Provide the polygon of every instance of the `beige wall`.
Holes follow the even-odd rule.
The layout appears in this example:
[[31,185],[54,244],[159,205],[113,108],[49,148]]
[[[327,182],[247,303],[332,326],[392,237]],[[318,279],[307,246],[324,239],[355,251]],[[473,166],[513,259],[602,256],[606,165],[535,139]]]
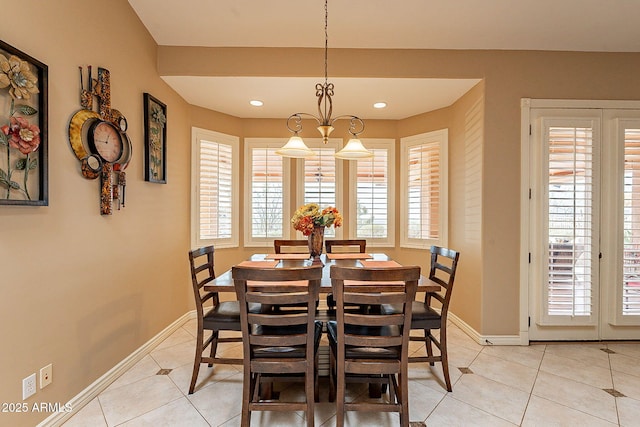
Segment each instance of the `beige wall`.
[[[461,255],[461,269],[473,268],[474,280],[480,287],[471,285],[473,301],[466,303],[454,302],[458,315],[483,335],[517,335],[519,328],[519,247],[520,219],[519,215],[520,177],[520,101],[522,97],[570,99],[613,99],[617,100],[640,99],[640,81],[637,77],[640,53],[620,53],[484,51],[330,49],[331,75],[335,77],[472,78],[484,79],[484,133],[482,177],[482,241],[472,248],[472,265],[466,265],[467,253]],[[273,76],[277,75],[300,76],[316,76],[319,65],[315,57],[321,57],[321,51],[316,49],[252,48],[189,48],[162,46],[158,48],[160,75],[179,75],[187,73],[202,75]],[[454,236],[456,228],[464,225],[456,221],[449,224]],[[457,120],[453,112],[451,127]],[[468,285],[462,279],[457,286]],[[474,306],[467,312],[463,307]],[[468,269],[464,276],[471,277]],[[459,241],[461,248],[466,242]]]
[[[449,145],[448,179],[449,189],[449,225],[447,246],[453,248],[461,253],[461,261],[458,268],[450,310],[477,331],[481,331],[481,306],[482,288],[481,275],[483,258],[479,236],[468,234],[466,226],[468,221],[481,221],[481,214],[479,209],[467,206],[466,201],[467,192],[466,183],[465,147],[466,143],[465,130],[465,118],[470,109],[478,102],[482,103],[484,98],[484,85],[482,81],[456,102],[452,106],[399,121],[398,132],[399,138],[442,129],[448,129]],[[429,258],[427,253],[423,250],[397,248],[394,256],[404,263],[419,265],[424,269],[429,269]],[[396,224],[396,236],[400,235],[399,224]],[[401,166],[398,152],[397,167],[399,171]],[[401,189],[398,183],[396,193],[400,194]],[[398,218],[400,214],[399,206],[395,211]]]
[[[321,49],[192,49],[157,47],[125,0],[96,1],[92,0],[21,1],[15,9],[16,19],[3,19],[1,39],[49,65],[49,207],[0,207],[0,340],[0,402],[21,402],[21,379],[49,363],[54,363],[54,382],[26,402],[66,402],[188,310],[191,304],[186,253],[189,247],[190,129],[192,125],[244,137],[287,137],[283,122],[275,120],[244,120],[186,105],[157,74],[293,76],[316,76],[322,65]],[[520,149],[520,98],[640,99],[639,54],[484,51],[342,50],[330,51],[331,75],[338,77],[420,77],[481,78],[485,81],[451,107],[398,122],[367,122],[367,137],[400,137],[445,127],[450,129],[450,245],[462,251],[459,281],[453,304],[454,312],[483,335],[518,334],[518,321]],[[112,79],[112,105],[127,116],[134,152],[128,171],[127,207],[108,218],[98,215],[98,182],[84,180],[68,143],[67,128],[71,115],[79,108],[78,65],[110,68]],[[470,243],[464,237],[464,116],[471,104],[485,99],[482,183],[482,240]],[[168,185],[143,182],[142,92],[150,92],[168,105]],[[0,415],[0,425],[32,425],[49,414]],[[245,257],[252,249],[220,250],[217,262],[219,271]],[[420,252],[396,249],[391,252],[406,262],[423,263]]]
[[[0,38],[49,66],[49,207],[0,206],[0,402],[22,402],[21,380],[49,363],[53,363],[53,383],[26,401],[30,405],[36,402],[66,402],[187,311],[191,300],[186,253],[189,247],[189,155],[190,129],[188,105],[158,77],[156,70],[156,46],[126,1],[63,0],[47,1],[25,0],[5,11]],[[67,139],[67,127],[72,114],[79,109],[79,66],[89,64],[110,69],[112,106],[127,116],[134,157],[127,171],[126,208],[109,216],[99,215],[99,182],[84,179]],[[149,92],[168,105],[168,183],[164,185],[146,183],[143,177],[143,92]],[[0,425],[33,425],[50,414],[0,414]]]

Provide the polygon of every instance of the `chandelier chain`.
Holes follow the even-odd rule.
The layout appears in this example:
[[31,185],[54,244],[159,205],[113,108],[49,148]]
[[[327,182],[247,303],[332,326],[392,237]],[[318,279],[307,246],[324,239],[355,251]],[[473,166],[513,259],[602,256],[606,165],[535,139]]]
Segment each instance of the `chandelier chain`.
[[325,52],[324,56],[325,80],[325,85],[327,85],[328,81],[328,0],[325,0],[325,28],[324,26],[325,34]]
[[364,131],[364,121],[357,116],[348,114],[332,117],[332,98],[334,94],[334,84],[328,82],[328,0],[325,0],[325,16],[324,29],[325,34],[324,63],[325,83],[316,83],[316,91],[318,116],[309,113],[299,112],[290,115],[286,123],[287,127],[293,134],[288,143],[275,153],[289,157],[307,157],[315,154],[304,143],[299,135],[302,130],[302,117],[309,117],[314,119],[318,124],[317,130],[321,133],[323,143],[327,144],[331,133],[334,129],[333,124],[338,119],[349,119],[348,131],[353,137],[342,150],[334,155],[338,158],[349,159],[368,158],[374,155],[364,147],[357,136]]

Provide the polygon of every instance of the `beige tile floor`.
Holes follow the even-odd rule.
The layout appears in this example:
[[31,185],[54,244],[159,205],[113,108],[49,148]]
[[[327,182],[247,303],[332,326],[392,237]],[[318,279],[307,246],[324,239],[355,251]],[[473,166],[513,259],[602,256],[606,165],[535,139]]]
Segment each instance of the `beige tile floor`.
[[[479,345],[451,324],[449,347],[453,392],[447,394],[442,385],[441,367],[422,364],[410,364],[410,420],[424,422],[429,426],[640,426],[640,343],[565,343],[539,344],[523,347]],[[196,393],[187,395],[192,367],[195,330],[195,321],[189,321],[181,327],[64,424],[65,427],[86,426],[239,426],[240,422],[242,379],[241,366],[201,367]],[[262,426],[305,426],[303,413],[254,413],[251,425]],[[398,426],[397,414],[348,413],[346,426]],[[327,383],[321,379],[321,402],[316,404],[315,426],[335,426],[335,405],[327,401]],[[366,388],[349,389],[349,395],[358,399],[366,398]],[[225,355],[241,353],[241,347],[236,344],[226,344]],[[301,392],[294,385],[282,391],[283,398],[288,394]],[[419,342],[413,342],[411,352],[424,351]],[[171,370],[166,374],[159,374],[160,369]],[[468,373],[464,373],[458,368],[468,368]]]

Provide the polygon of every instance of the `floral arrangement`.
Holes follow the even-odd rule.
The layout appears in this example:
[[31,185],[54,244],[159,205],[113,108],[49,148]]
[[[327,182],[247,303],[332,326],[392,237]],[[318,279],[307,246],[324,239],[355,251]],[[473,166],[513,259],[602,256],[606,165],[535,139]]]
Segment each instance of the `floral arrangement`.
[[[31,71],[31,65],[14,55],[7,57],[0,52],[0,90],[6,89],[9,95],[10,103],[7,120],[7,124],[0,126],[0,147],[6,147],[6,170],[0,167],[0,187],[6,188],[6,193],[3,197],[9,199],[12,190],[22,192],[27,199],[31,200],[27,185],[28,173],[38,167],[38,159],[30,159],[30,154],[36,151],[41,143],[39,126],[30,123],[26,117],[34,116],[38,113],[36,109],[24,103],[30,99],[32,94],[39,93],[36,74]],[[22,183],[16,182],[17,173],[22,173]],[[13,149],[20,153],[13,156],[15,161],[13,163],[11,153]]]
[[321,211],[317,203],[309,203],[298,208],[295,212],[291,220],[291,222],[296,230],[301,231],[305,236],[309,236],[313,231],[314,227],[318,226],[327,227],[340,227],[342,224],[342,216],[336,207],[328,207],[322,210]]

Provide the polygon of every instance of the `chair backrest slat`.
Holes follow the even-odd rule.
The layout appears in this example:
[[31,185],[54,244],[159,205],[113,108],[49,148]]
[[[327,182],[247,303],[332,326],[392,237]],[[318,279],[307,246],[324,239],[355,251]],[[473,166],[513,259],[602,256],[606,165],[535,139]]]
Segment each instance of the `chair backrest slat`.
[[251,291],[247,292],[246,297],[247,302],[253,303],[270,304],[272,305],[279,304],[303,303],[307,301],[308,297],[308,292],[294,292],[284,293],[292,288],[275,287],[273,288],[268,288],[273,292],[279,292],[277,293],[268,293]]
[[289,240],[275,239],[274,242],[274,250],[276,254],[287,253],[308,253],[308,240]]
[[[339,240],[333,239],[335,240],[325,240],[325,247],[327,253],[341,252],[348,252],[365,253],[366,249],[366,239],[361,239]],[[335,249],[342,248],[339,250]]]
[[383,316],[361,314],[345,313],[344,315],[346,324],[361,326],[400,326],[404,324],[404,314],[391,314]]
[[[403,292],[399,292],[387,293],[383,295],[365,293],[363,292],[344,292],[344,299],[345,303],[361,304],[368,305],[374,305],[379,304],[382,299],[384,304],[389,304],[402,303],[405,298],[404,290]],[[397,290],[398,285],[394,285]]]
[[258,314],[248,313],[248,320],[250,324],[273,326],[279,326],[302,325],[306,324],[307,320],[307,313],[301,313],[285,314],[286,310],[277,315],[274,315],[270,313],[264,314]]
[[402,345],[402,336],[369,336],[359,335],[345,334],[344,341],[345,345],[350,346],[355,346],[373,348],[387,348]]
[[250,345],[269,347],[290,346],[301,346],[305,344],[307,338],[305,333],[303,334],[294,334],[288,335],[284,338],[280,335],[252,335],[249,337]]

